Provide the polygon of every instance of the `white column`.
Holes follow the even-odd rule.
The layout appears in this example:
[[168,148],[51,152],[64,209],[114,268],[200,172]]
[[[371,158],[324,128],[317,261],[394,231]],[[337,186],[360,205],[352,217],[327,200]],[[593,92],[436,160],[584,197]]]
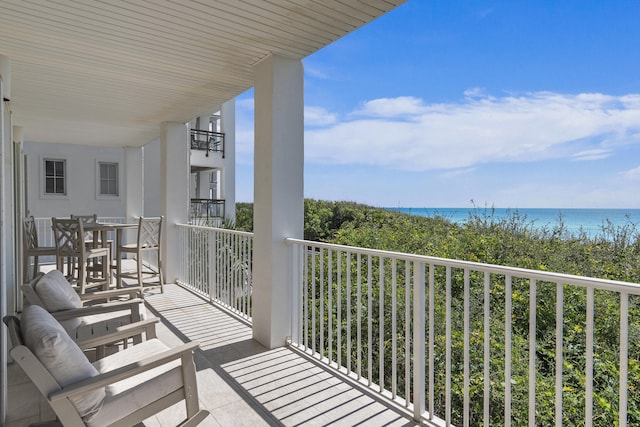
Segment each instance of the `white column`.
[[177,277],[178,267],[181,258],[182,248],[178,247],[177,232],[175,223],[188,223],[190,170],[189,161],[188,127],[184,123],[170,122],[162,122],[161,127],[161,166],[160,170],[161,178],[161,211],[165,219],[163,231],[163,259],[165,274],[165,281],[172,284]]
[[[15,265],[16,273],[15,275],[17,284],[24,283],[23,270],[23,264],[26,260],[22,257],[23,251],[23,227],[20,226],[22,218],[26,216],[25,167],[25,163],[23,151],[24,131],[22,127],[17,126],[13,126],[13,142],[14,192],[14,215],[17,226],[14,231],[16,261]],[[16,310],[22,310],[22,302],[23,297],[20,288],[15,286],[14,306]]]
[[210,175],[211,171],[206,171],[204,172],[198,172],[196,175],[196,179],[198,180],[197,189],[198,187],[198,192],[195,197],[202,199],[209,199],[209,185]]
[[235,98],[224,103],[221,110],[221,130],[225,135],[225,150],[224,167],[221,174],[222,188],[221,198],[225,199],[225,217],[232,221],[235,221],[235,214],[236,194],[235,189],[236,185],[235,164],[236,157],[235,148]]
[[142,147],[124,147],[124,158],[125,206],[127,222],[135,222],[137,218],[144,215],[144,160]]
[[[11,163],[7,165],[6,158],[8,154],[5,149],[6,144],[11,142],[10,115],[4,101],[10,99],[10,77],[11,67],[10,58],[0,54],[0,188],[0,265],[6,266],[10,264],[12,249],[10,237],[14,224],[5,222],[5,213],[11,200],[12,192],[5,191],[7,178],[11,173]],[[7,366],[8,356],[7,351],[8,339],[7,334],[3,333],[0,339],[0,424],[4,425],[7,405]],[[13,281],[9,279],[12,273],[5,268],[0,268],[0,318],[6,316],[8,311],[7,289]]]
[[301,61],[270,55],[255,66],[255,130],[254,171],[254,242],[253,337],[269,348],[284,346],[286,337],[290,334],[291,311],[287,256],[287,249],[283,239],[287,237],[303,238],[303,164],[304,160],[303,137],[303,67]]

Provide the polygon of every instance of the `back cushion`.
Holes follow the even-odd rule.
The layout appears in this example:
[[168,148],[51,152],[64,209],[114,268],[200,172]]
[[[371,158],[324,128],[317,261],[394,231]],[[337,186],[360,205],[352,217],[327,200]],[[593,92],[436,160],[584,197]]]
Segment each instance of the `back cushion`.
[[[21,328],[25,345],[30,349],[58,383],[61,387],[98,375],[98,371],[88,360],[82,351],[52,316],[42,307],[32,305],[24,308],[21,318]],[[81,416],[88,420],[99,411],[106,395],[105,389],[101,388],[85,394],[70,399]]]
[[38,296],[42,300],[48,312],[53,312],[78,308],[82,307],[82,302],[78,294],[60,271],[56,270],[52,270],[43,276],[35,285],[35,290]]

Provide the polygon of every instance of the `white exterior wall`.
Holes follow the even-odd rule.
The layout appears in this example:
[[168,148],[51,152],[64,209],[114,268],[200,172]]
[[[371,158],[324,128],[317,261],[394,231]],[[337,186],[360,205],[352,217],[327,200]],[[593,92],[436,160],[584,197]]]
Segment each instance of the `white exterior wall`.
[[[67,217],[71,214],[79,215],[96,213],[101,217],[126,217],[125,159],[124,154],[125,149],[83,146],[67,144],[37,143],[25,142],[23,147],[26,158],[27,184],[27,199],[26,204],[27,214],[36,217]],[[66,168],[67,194],[63,196],[44,195],[44,159],[66,159]],[[98,196],[98,162],[110,162],[118,164],[119,182],[119,195],[115,197]]]

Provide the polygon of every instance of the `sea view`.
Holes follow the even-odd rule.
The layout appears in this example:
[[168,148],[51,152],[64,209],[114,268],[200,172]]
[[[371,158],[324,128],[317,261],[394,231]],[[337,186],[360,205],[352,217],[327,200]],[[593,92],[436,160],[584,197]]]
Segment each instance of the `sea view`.
[[595,236],[602,230],[602,226],[610,221],[614,227],[635,224],[640,232],[640,209],[591,209],[569,208],[534,208],[516,209],[480,207],[476,208],[412,208],[401,207],[397,208],[385,208],[391,210],[426,217],[440,216],[457,223],[464,223],[474,212],[482,216],[492,216],[498,220],[505,218],[516,212],[522,217],[526,217],[526,223],[531,223],[533,227],[540,228],[546,227],[550,228],[557,225],[561,219],[567,230],[573,233],[582,230],[590,236]]

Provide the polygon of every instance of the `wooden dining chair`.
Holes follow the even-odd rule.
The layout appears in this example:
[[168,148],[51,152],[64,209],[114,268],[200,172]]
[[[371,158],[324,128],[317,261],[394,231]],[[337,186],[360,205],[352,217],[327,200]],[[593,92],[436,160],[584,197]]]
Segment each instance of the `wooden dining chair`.
[[[54,232],[56,246],[57,268],[62,271],[65,262],[70,260],[76,266],[75,271],[78,274],[70,274],[69,281],[75,281],[81,294],[84,294],[89,287],[102,286],[103,290],[108,290],[110,281],[110,247],[95,247],[87,246],[84,239],[85,233],[82,221],[78,218],[70,219],[62,219],[52,218],[52,225]],[[88,268],[90,263],[92,263],[92,268],[100,271],[101,275],[88,275]]]
[[[159,217],[140,217],[138,225],[136,243],[126,244],[119,242],[117,250],[119,254],[126,253],[131,253],[135,254],[137,269],[135,273],[121,273],[117,279],[119,284],[122,278],[136,278],[141,289],[145,286],[160,286],[162,293],[164,281],[163,279],[161,241],[162,237],[162,226],[164,217]],[[144,260],[144,255],[150,253],[156,253],[156,265],[154,266]],[[149,283],[149,278],[157,278],[158,282]]]
[[[27,282],[37,274],[39,267],[39,258],[47,256],[55,257],[57,253],[55,246],[48,247],[39,245],[37,226],[33,216],[23,218],[23,282]],[[29,275],[30,257],[34,258],[33,267],[33,275]]]

